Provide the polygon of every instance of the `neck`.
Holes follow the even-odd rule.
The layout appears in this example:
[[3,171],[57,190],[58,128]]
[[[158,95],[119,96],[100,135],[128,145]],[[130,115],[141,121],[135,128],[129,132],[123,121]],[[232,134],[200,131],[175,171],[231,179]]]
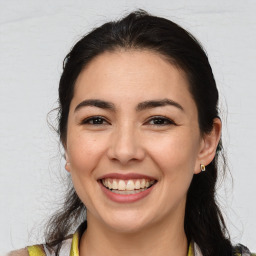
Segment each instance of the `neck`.
[[156,223],[147,228],[138,232],[124,233],[119,232],[110,229],[100,222],[92,218],[91,220],[87,214],[87,221],[88,225],[86,231],[81,238],[79,251],[80,256],[119,256],[121,255],[126,256],[130,255],[137,256],[145,255],[150,256],[156,255],[161,256],[172,256],[177,255],[186,256],[188,245],[184,229],[184,219],[181,221],[174,220],[176,221],[165,223]]

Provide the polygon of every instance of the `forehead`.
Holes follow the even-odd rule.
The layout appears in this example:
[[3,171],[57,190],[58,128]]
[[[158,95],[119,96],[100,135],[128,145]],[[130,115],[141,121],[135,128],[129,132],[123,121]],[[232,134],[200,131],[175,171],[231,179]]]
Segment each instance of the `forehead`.
[[112,52],[106,52],[94,58],[81,72],[77,79],[75,87],[74,100],[81,101],[87,98],[96,98],[103,97],[108,99],[106,100],[116,101],[120,100],[125,101],[132,101],[136,99],[138,101],[148,100],[154,98],[166,98],[167,96],[174,100],[175,99],[185,103],[188,102],[195,104],[189,91],[189,85],[184,71],[174,65],[164,57],[156,52],[145,50],[117,50]]

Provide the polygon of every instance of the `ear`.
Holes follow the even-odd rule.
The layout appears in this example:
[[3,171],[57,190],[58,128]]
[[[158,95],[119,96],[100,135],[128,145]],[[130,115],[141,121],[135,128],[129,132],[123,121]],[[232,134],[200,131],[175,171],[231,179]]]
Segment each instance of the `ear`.
[[65,151],[64,157],[66,161],[65,167],[66,171],[70,172],[70,164],[69,157],[67,151],[67,146],[66,142],[62,137],[61,140],[63,148]]
[[[211,132],[204,135],[203,136],[201,140],[200,150],[199,151],[198,156],[194,170],[194,173],[197,174],[201,172],[200,164],[201,165],[202,164],[206,166],[213,160],[215,156],[217,147],[221,136],[221,130],[222,126],[220,118],[214,118],[212,131]],[[206,171],[207,171],[207,167],[206,167]]]
[[65,152],[65,158],[66,162],[65,167],[66,171],[70,172],[70,164],[68,155],[66,151]]

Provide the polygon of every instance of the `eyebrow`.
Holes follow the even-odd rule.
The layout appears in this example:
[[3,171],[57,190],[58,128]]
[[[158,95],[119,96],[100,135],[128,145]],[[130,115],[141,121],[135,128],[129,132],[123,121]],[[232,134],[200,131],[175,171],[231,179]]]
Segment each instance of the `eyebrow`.
[[[172,100],[168,99],[163,99],[159,100],[151,100],[142,102],[137,105],[136,110],[137,111],[139,112],[148,109],[150,109],[158,107],[167,106],[173,106],[183,111],[184,111],[184,108],[178,103]],[[103,109],[111,110],[111,111],[115,112],[115,107],[113,103],[97,99],[89,99],[83,101],[77,105],[74,111],[75,112],[82,108],[87,106],[96,107]]]
[[96,107],[104,109],[106,109],[110,110],[115,111],[115,107],[113,103],[107,102],[102,100],[94,99],[88,99],[83,101],[77,105],[74,111],[75,112],[82,108],[83,107],[89,106]]
[[143,102],[138,104],[138,106],[136,108],[137,111],[141,111],[146,109],[150,109],[152,108],[166,106],[168,105],[173,106],[183,111],[184,111],[184,108],[178,103],[172,100],[168,99],[164,99],[160,100],[152,100]]

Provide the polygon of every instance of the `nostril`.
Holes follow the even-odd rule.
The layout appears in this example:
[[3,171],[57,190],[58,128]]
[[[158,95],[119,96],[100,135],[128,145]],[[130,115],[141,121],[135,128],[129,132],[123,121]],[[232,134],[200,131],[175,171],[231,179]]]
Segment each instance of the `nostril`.
[[117,161],[124,165],[130,162],[139,161],[143,160],[145,156],[145,153],[142,148],[138,148],[134,147],[132,148],[127,145],[127,147],[125,147],[119,148],[121,147],[113,148],[113,147],[108,150],[107,155],[109,159],[113,161]]
[[131,161],[136,161],[144,159],[145,153],[138,137],[139,135],[136,131],[133,125],[133,124],[125,122],[126,124],[121,127],[120,127],[114,132],[110,142],[109,148],[107,153],[110,160],[119,161],[120,163],[124,165]]

